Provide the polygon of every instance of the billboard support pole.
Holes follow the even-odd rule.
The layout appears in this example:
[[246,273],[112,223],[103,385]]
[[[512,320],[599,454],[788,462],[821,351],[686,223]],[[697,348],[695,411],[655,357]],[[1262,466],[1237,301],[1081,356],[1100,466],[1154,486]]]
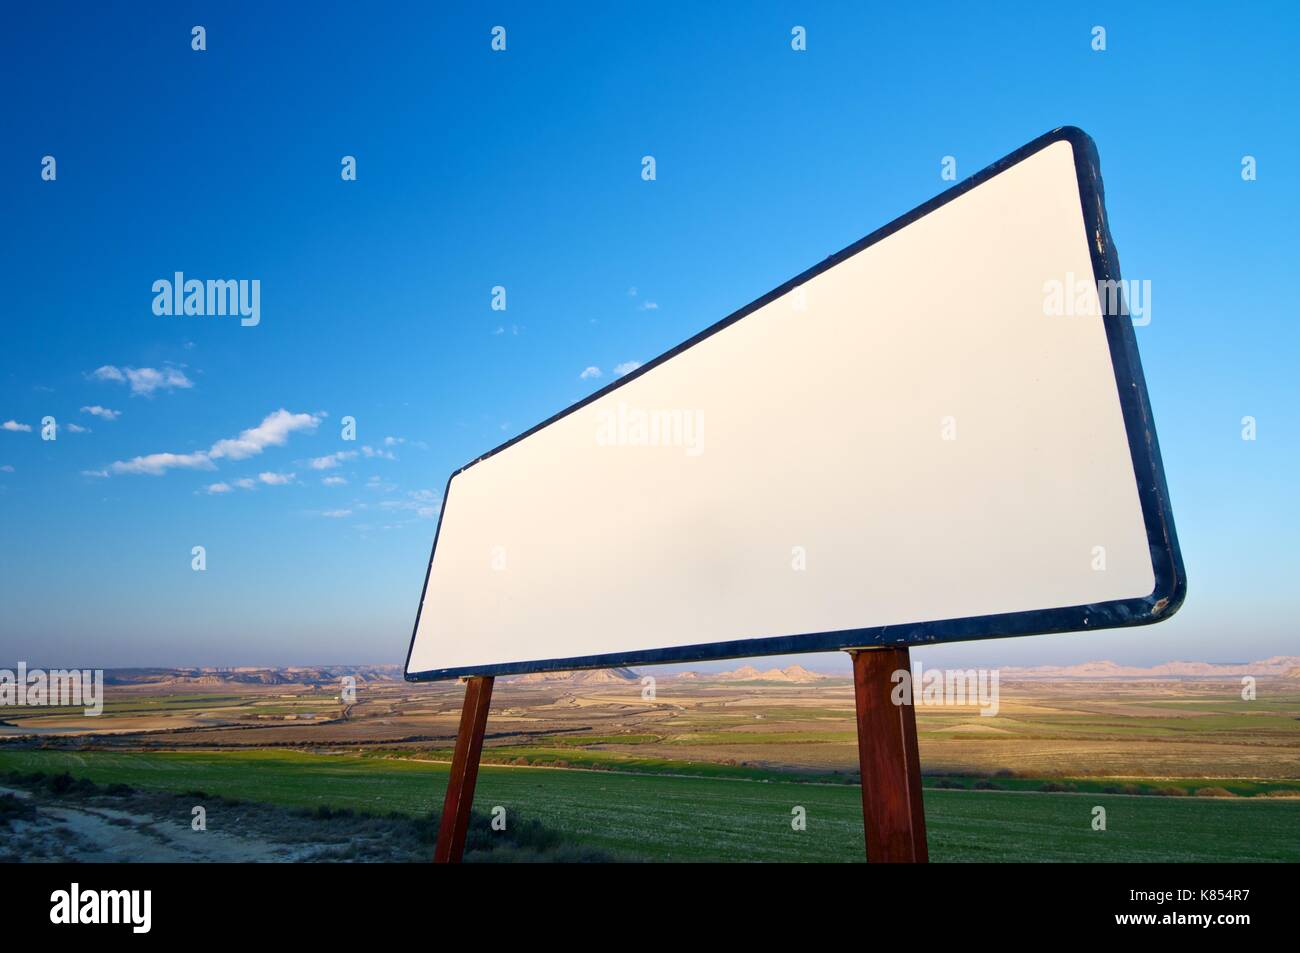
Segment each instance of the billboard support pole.
[[[857,728],[867,860],[871,862],[928,863],[928,854],[914,707],[910,681],[910,656],[907,646],[850,651],[853,662]],[[909,680],[898,685],[893,673],[907,671]],[[899,691],[902,703],[895,703],[892,695]]]
[[466,679],[466,691],[434,856],[434,863],[460,863],[471,816],[471,811],[494,680],[493,676],[477,676]]

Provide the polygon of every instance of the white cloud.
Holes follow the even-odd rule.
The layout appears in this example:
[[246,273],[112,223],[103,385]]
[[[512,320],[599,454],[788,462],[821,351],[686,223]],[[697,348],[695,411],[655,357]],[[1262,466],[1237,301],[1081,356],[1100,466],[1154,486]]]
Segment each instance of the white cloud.
[[70,432],[73,433],[86,433],[90,432],[88,428],[83,427],[75,423],[68,423],[63,426]]
[[296,474],[292,473],[287,474],[271,472],[263,472],[258,475],[258,478],[263,484],[275,486],[286,485],[293,482]]
[[120,411],[109,409],[98,405],[82,406],[81,412],[90,414],[97,417],[110,421],[116,420],[121,415]]
[[437,517],[442,502],[439,494],[431,490],[408,491],[406,499],[393,499],[381,501],[378,505],[383,510],[401,510],[414,512],[419,518],[432,519]]
[[394,446],[406,443],[406,438],[400,437],[386,436],[383,442],[385,446]]
[[620,377],[632,372],[642,366],[640,361],[626,361],[615,366],[614,371],[615,376]]
[[408,494],[414,504],[417,515],[423,518],[435,518],[438,514],[442,502],[441,495],[431,490],[412,491]]
[[90,375],[94,379],[128,384],[133,395],[152,396],[154,392],[160,390],[187,389],[194,386],[181,369],[169,366],[162,369],[121,367],[106,365],[98,368]]
[[342,451],[320,457],[314,458],[308,461],[308,466],[313,469],[320,470],[330,469],[338,467],[343,461],[352,459],[358,456],[357,451]]
[[282,408],[269,415],[256,427],[245,430],[238,437],[219,441],[213,445],[208,454],[214,459],[227,458],[233,460],[241,460],[261,453],[266,447],[283,445],[292,433],[302,430],[314,431],[323,414],[293,414]]
[[232,481],[234,486],[243,489],[250,490],[254,488],[256,484],[252,478],[242,478]]
[[216,469],[213,461],[221,459],[239,460],[262,453],[264,447],[284,445],[291,433],[303,430],[314,430],[323,414],[293,414],[281,408],[267,416],[258,426],[245,430],[238,437],[219,440],[208,450],[183,454],[157,453],[112,463],[106,470],[112,474],[137,474],[160,475],[171,469]]
[[641,305],[642,310],[658,310],[659,308],[658,303],[651,301],[646,301]]
[[204,452],[181,454],[163,452],[135,457],[127,461],[117,461],[109,465],[106,475],[137,474],[160,475],[171,469],[192,469],[213,470],[215,466]]
[[212,495],[228,493],[233,489],[228,483],[222,482],[218,482],[209,485],[205,488],[207,493]]
[[33,428],[29,425],[19,423],[11,419],[0,425],[0,429],[13,432],[31,432]]
[[351,515],[351,509],[336,509],[324,511],[320,514],[327,518],[343,518]]
[[631,297],[635,297],[638,293],[638,289],[634,286],[629,288],[627,294]]
[[348,481],[346,478],[339,476],[328,476],[321,480],[322,485],[329,486],[340,486],[347,485]]
[[598,378],[602,376],[602,372],[600,368],[596,366],[587,366],[580,374],[580,379],[584,380]]
[[363,446],[361,449],[365,458],[381,458],[391,460],[397,460],[397,458],[392,452],[373,448],[369,446]]

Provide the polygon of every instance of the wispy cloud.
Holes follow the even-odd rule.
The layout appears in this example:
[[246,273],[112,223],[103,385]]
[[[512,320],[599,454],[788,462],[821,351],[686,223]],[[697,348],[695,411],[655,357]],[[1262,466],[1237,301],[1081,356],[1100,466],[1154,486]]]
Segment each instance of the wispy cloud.
[[0,425],[0,429],[13,432],[31,432],[32,428],[30,425],[17,422],[16,420],[10,419]]
[[122,367],[107,365],[98,368],[90,375],[92,379],[128,384],[133,395],[151,396],[158,390],[168,391],[176,389],[187,389],[193,387],[193,383],[180,368],[168,366],[161,369]]
[[653,301],[646,301],[641,304],[641,309],[649,311],[658,310],[660,305]]
[[215,466],[205,452],[178,454],[167,452],[162,452],[134,457],[127,461],[116,461],[103,471],[98,471],[96,475],[113,475],[136,474],[161,475],[172,469],[189,469],[212,470]]
[[419,517],[423,519],[432,519],[437,517],[442,500],[439,494],[431,490],[408,491],[405,499],[387,500],[382,501],[378,504],[381,509],[390,510],[405,510],[412,511]]
[[[259,482],[249,477],[245,477],[228,481],[223,481],[207,485],[204,489],[208,494],[217,495],[231,492],[236,489],[247,490],[254,490]],[[259,479],[266,476],[277,477],[278,474],[271,473],[259,475]],[[272,483],[277,481],[263,479],[262,483]],[[287,475],[292,478],[292,474]]]
[[243,431],[236,437],[219,440],[208,450],[182,454],[164,452],[135,457],[130,460],[113,462],[103,471],[98,471],[92,475],[140,474],[161,475],[171,469],[215,469],[215,460],[241,460],[259,454],[267,447],[284,445],[293,432],[315,430],[323,414],[296,414],[280,409],[270,414],[257,426]]
[[361,450],[365,458],[379,458],[391,460],[399,459],[390,451],[373,448],[369,446],[362,446]]
[[110,421],[116,420],[121,415],[120,411],[115,410],[103,407],[99,405],[82,406],[81,412],[90,414],[105,420]]
[[632,372],[641,367],[641,362],[637,361],[628,361],[619,364],[614,367],[614,372],[615,376],[620,377]]
[[314,458],[308,461],[308,466],[313,469],[318,470],[332,469],[340,466],[342,462],[352,459],[358,456],[358,451],[340,451],[335,453],[319,457]]
[[320,513],[323,517],[336,519],[348,517],[352,513],[351,509],[336,509],[323,511]]
[[600,368],[596,366],[588,366],[579,375],[581,380],[594,379],[602,376],[602,372]]
[[347,485],[349,481],[345,478],[340,476],[328,476],[321,479],[322,485],[331,487]]
[[274,486],[288,485],[294,482],[296,474],[290,473],[263,472],[258,474],[258,479],[264,484]]
[[88,433],[90,430],[75,423],[69,423],[63,425],[70,433]]

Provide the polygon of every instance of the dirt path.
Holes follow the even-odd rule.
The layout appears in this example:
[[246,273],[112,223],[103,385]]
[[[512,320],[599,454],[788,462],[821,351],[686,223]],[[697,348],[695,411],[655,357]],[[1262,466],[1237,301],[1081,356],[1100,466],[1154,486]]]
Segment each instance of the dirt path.
[[193,831],[188,818],[167,817],[154,813],[88,804],[56,804],[34,798],[30,792],[18,788],[0,787],[0,795],[11,794],[33,807],[34,815],[12,820],[9,852],[21,851],[20,860],[39,861],[122,862],[252,862],[308,860],[320,850],[312,845],[279,843],[268,839],[265,830],[253,831],[248,835],[216,830]]

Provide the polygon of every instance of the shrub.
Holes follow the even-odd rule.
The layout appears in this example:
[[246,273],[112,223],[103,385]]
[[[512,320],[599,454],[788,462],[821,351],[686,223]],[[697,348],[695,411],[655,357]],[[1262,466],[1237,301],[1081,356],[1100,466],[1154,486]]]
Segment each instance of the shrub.
[[0,794],[0,826],[7,826],[10,821],[29,817],[34,815],[35,811],[32,805],[25,800],[10,794]]

